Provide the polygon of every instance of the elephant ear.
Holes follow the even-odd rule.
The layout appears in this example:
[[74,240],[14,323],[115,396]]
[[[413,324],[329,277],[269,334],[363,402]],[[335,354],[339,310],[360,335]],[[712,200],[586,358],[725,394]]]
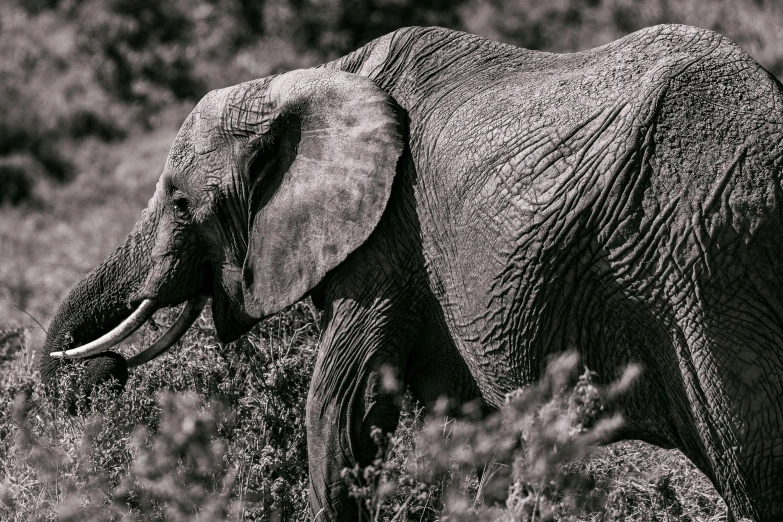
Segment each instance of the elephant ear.
[[273,78],[268,85],[265,105],[271,109],[256,126],[267,130],[260,140],[262,149],[249,169],[251,180],[255,179],[250,198],[251,215],[248,248],[243,270],[243,289],[246,312],[257,319],[268,316],[299,300],[367,239],[378,223],[389,199],[397,164],[404,146],[403,127],[400,109],[388,95],[367,78],[328,69],[292,71]]

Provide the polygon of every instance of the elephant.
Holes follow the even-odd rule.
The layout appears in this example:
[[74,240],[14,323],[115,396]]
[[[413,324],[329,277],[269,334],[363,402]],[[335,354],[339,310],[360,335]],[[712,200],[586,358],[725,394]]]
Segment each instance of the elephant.
[[[617,439],[637,439],[681,451],[712,480],[734,516],[769,522],[783,517],[783,85],[735,44],[715,32],[681,25],[663,25],[641,30],[602,47],[570,54],[536,52],[443,28],[402,28],[372,41],[352,53],[312,69],[296,70],[211,91],[194,107],[176,137],[151,200],[125,241],[69,292],[53,318],[40,357],[42,381],[53,387],[55,370],[83,357],[92,383],[115,377],[124,385],[128,370],[167,350],[185,332],[210,298],[217,336],[225,343],[238,339],[257,322],[308,296],[323,312],[324,329],[308,398],[307,417],[311,510],[321,520],[355,520],[361,515],[339,475],[342,468],[374,458],[370,427],[394,431],[400,411],[399,395],[382,386],[382,372],[391,369],[425,405],[444,395],[460,402],[479,398],[490,408],[500,408],[507,393],[540,377],[550,356],[571,349],[607,383],[632,362],[645,368],[637,384],[613,406],[626,418]],[[161,308],[187,302],[184,312],[162,339],[129,360],[109,350]]]

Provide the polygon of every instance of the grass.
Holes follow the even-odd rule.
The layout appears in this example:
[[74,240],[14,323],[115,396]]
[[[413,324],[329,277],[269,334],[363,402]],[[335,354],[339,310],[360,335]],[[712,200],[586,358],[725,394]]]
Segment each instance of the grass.
[[[211,322],[202,317],[185,338],[182,346],[132,373],[125,392],[118,397],[103,389],[74,417],[62,414],[65,408],[44,396],[37,378],[33,350],[24,328],[6,329],[0,333],[0,448],[0,519],[13,521],[44,520],[174,520],[307,520],[304,406],[319,335],[317,316],[307,304],[301,304],[256,327],[246,339],[224,347],[215,343]],[[357,502],[369,506],[373,520],[565,520],[724,521],[725,508],[710,484],[679,452],[662,450],[632,441],[596,449],[589,446],[611,431],[613,423],[595,426],[583,420],[599,410],[606,394],[584,374],[575,390],[564,385],[576,367],[573,359],[553,369],[541,383],[512,398],[504,411],[490,419],[457,421],[437,416],[429,417],[408,396],[399,428],[395,434],[374,433],[380,457],[369,467],[344,470]],[[175,316],[170,309],[146,326],[140,342],[147,342]],[[61,387],[73,386],[80,376],[78,370],[61,376]],[[475,469],[486,470],[480,481]]]

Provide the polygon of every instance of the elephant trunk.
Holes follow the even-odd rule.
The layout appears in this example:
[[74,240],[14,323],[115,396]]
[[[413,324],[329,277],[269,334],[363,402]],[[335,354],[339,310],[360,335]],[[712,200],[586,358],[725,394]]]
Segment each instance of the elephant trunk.
[[[150,269],[151,251],[154,237],[155,223],[144,216],[123,243],[98,266],[72,289],[58,309],[50,325],[40,358],[41,379],[48,389],[55,392],[52,380],[58,367],[64,361],[49,354],[89,343],[114,328],[130,315],[138,304],[130,302],[131,297],[145,279]],[[115,376],[123,386],[128,375],[124,359],[118,354],[105,352],[86,359],[89,383],[96,384]]]

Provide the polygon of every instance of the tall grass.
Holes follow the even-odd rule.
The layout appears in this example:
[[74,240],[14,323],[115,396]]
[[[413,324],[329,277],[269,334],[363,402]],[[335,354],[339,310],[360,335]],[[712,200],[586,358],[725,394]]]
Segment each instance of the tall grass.
[[[24,329],[6,329],[0,335],[0,464],[0,520],[136,520],[304,520],[308,519],[306,445],[304,407],[319,335],[318,317],[308,305],[300,304],[255,328],[246,339],[226,346],[215,344],[212,324],[202,317],[176,350],[134,371],[122,395],[105,388],[78,402],[78,415],[67,416],[64,405],[42,394],[29,341]],[[373,520],[721,520],[725,509],[706,479],[678,454],[635,444],[593,449],[617,424],[620,419],[601,420],[602,409],[612,393],[598,386],[589,372],[574,383],[576,360],[570,357],[553,366],[541,382],[509,397],[508,408],[483,420],[468,406],[459,422],[437,414],[429,418],[409,397],[396,434],[372,433],[379,449],[377,459],[367,467],[346,469],[343,476],[357,502],[366,507]],[[175,316],[172,310],[160,313],[145,329],[141,343],[148,341]],[[79,365],[59,377],[59,388],[79,391]]]
[[[66,416],[64,405],[44,395],[37,377],[31,348],[22,330],[6,330],[2,349],[9,354],[0,380],[0,434],[0,457],[3,467],[0,519],[21,520],[149,520],[190,520],[196,513],[208,520],[248,520],[303,519],[305,511],[306,451],[304,424],[304,403],[314,360],[318,326],[309,308],[300,304],[279,317],[256,328],[246,339],[228,346],[216,346],[212,326],[202,318],[188,334],[180,351],[159,358],[131,375],[124,394],[117,396],[108,389],[95,391],[89,401],[81,399],[77,417]],[[61,374],[58,385],[61,390],[79,391],[79,368]],[[162,328],[173,319],[173,311],[160,313],[155,322]],[[141,342],[149,342],[156,327],[147,325]]]

